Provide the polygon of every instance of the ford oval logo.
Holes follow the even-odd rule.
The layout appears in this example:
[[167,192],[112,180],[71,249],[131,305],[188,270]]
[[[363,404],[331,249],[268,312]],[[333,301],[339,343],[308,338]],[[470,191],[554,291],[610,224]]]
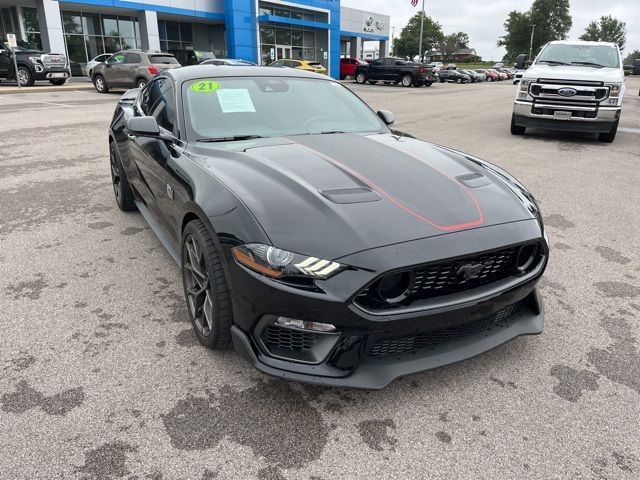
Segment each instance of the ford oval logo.
[[576,90],[572,88],[562,88],[558,90],[558,94],[565,97],[569,97],[574,96],[578,93],[577,90]]

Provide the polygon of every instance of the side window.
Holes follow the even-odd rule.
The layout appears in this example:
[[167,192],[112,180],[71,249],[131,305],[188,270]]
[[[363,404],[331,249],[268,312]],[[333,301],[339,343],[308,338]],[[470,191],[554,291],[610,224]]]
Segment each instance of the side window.
[[118,53],[114,55],[108,60],[109,65],[110,64],[119,64],[123,63],[125,56],[123,53]]
[[141,56],[138,54],[132,53],[128,53],[125,55],[124,62],[126,64],[139,64],[141,61]]
[[143,112],[147,115],[155,117],[159,126],[173,133],[176,116],[174,97],[174,89],[171,81],[164,78],[152,81],[143,92],[141,104]]
[[371,65],[376,66],[382,66],[382,61],[380,60],[376,60],[372,62]]
[[163,78],[160,78],[149,83],[142,92],[142,95],[140,104],[142,111],[145,115],[152,116],[152,109],[157,102],[160,96],[164,82],[167,81]]

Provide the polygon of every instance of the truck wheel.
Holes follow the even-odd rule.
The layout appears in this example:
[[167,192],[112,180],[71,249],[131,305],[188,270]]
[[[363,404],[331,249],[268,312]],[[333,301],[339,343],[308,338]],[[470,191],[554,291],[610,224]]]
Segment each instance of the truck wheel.
[[613,125],[612,129],[607,133],[600,133],[598,138],[600,142],[608,143],[612,143],[615,139],[619,122],[619,120],[617,120]]
[[210,349],[221,349],[231,345],[231,337],[230,330],[233,323],[233,319],[230,290],[226,280],[221,257],[214,241],[205,225],[199,220],[193,220],[186,225],[182,238],[182,274],[185,298],[192,325],[201,344]]
[[378,82],[374,80],[369,80],[369,84],[374,85]]
[[146,86],[147,82],[145,79],[141,78],[136,80],[136,88],[142,89]]
[[30,69],[24,66],[19,66],[17,73],[17,79],[21,87],[22,86],[28,87],[34,85],[34,79]]
[[515,116],[513,113],[512,116],[510,130],[512,135],[522,135],[525,133],[526,127],[516,125],[515,120]]
[[60,86],[65,84],[67,80],[66,78],[61,78],[63,79],[51,79],[49,80],[51,84],[56,86]]
[[357,73],[355,77],[356,83],[360,84],[364,84],[366,81],[366,76],[364,73],[360,72],[358,73]]
[[103,76],[99,74],[94,77],[93,82],[96,89],[99,93],[108,93],[109,89],[109,88]]
[[401,81],[402,86],[407,87],[411,87],[413,84],[413,79],[411,75],[407,74],[406,74],[402,76]]

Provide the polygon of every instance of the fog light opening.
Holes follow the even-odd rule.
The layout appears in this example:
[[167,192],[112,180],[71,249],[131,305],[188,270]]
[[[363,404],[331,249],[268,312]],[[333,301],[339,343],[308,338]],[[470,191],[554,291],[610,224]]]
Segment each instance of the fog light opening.
[[516,267],[519,272],[526,272],[532,265],[535,261],[537,257],[539,251],[539,247],[537,243],[534,243],[521,246],[519,250],[516,259]]
[[278,326],[286,328],[294,328],[319,332],[334,332],[338,329],[332,324],[292,319],[285,317],[278,317],[275,322]]
[[414,276],[413,272],[399,272],[384,276],[378,283],[377,291],[380,298],[389,304],[397,303],[405,299],[410,295],[414,282]]

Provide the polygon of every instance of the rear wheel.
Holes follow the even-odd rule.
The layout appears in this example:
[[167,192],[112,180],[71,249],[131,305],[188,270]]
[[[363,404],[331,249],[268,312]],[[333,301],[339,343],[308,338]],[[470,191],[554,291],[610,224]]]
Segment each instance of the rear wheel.
[[407,87],[411,87],[413,84],[413,79],[411,75],[407,74],[406,74],[402,76],[401,81],[402,86]]
[[192,325],[199,340],[206,347],[212,349],[224,348],[230,345],[231,341],[230,329],[233,323],[230,293],[224,272],[221,258],[211,235],[202,221],[198,220],[193,220],[186,225],[182,238],[182,273],[185,298]]
[[456,78],[456,83],[460,84],[463,83],[463,79],[459,78],[457,80]]
[[360,84],[364,84],[366,81],[366,75],[362,72],[358,72],[355,77],[356,83]]
[[115,141],[110,142],[110,160],[112,183],[117,204],[120,209],[124,211],[132,211],[136,209],[133,194],[120,159]]
[[146,86],[147,82],[145,79],[144,79],[141,78],[136,80],[136,88],[142,89],[143,88]]
[[60,79],[51,79],[49,80],[51,84],[56,86],[60,86],[65,84],[67,80],[66,78],[62,78]]
[[432,83],[434,82],[427,82],[424,84],[427,88],[428,87],[432,86]]
[[439,82],[441,83],[445,83],[445,79],[444,78],[440,78]]
[[24,66],[19,66],[17,72],[17,80],[20,86],[28,87],[33,85],[35,81],[30,69]]
[[103,76],[99,74],[94,77],[94,78],[93,82],[96,89],[99,93],[108,93],[109,89],[109,88]]
[[598,139],[599,137],[599,141],[606,143],[609,143],[613,142],[616,136],[617,131],[619,122],[619,120],[617,120],[613,125],[612,129],[607,133],[600,133]]
[[513,113],[512,116],[510,130],[512,135],[522,135],[526,132],[526,127],[516,125],[515,120],[515,116]]

